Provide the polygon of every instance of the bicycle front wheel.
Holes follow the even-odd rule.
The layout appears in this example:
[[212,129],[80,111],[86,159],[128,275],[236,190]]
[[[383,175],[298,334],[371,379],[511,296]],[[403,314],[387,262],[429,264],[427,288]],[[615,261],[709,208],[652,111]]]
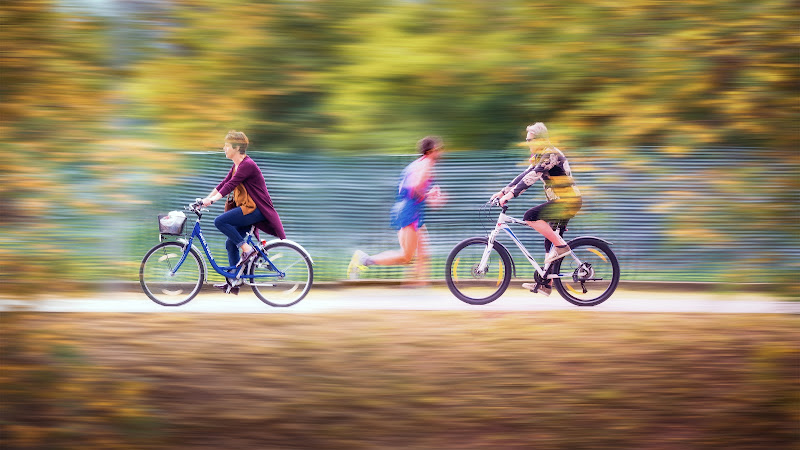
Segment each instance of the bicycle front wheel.
[[141,264],[139,277],[141,286],[146,295],[155,302],[164,306],[179,306],[185,304],[195,297],[200,290],[205,276],[205,268],[199,255],[194,248],[190,249],[185,260],[177,272],[172,272],[183,256],[185,245],[175,242],[164,242],[155,246],[147,252]]
[[469,304],[478,305],[488,304],[501,296],[505,291],[510,283],[512,272],[512,264],[510,255],[503,247],[496,243],[489,250],[486,268],[481,269],[479,266],[488,245],[488,239],[484,237],[469,238],[456,245],[447,258],[445,275],[448,288],[459,299]]
[[568,255],[554,263],[553,272],[558,273],[563,277],[554,279],[554,286],[563,298],[572,303],[579,306],[594,306],[603,302],[611,296],[617,287],[620,277],[620,269],[618,261],[610,246],[600,239],[592,238],[577,238],[569,243],[574,256]]
[[260,256],[251,262],[247,273],[254,276],[267,275],[262,277],[253,278],[250,282],[252,288],[257,297],[266,304],[277,307],[286,307],[296,304],[304,298],[311,288],[313,281],[313,270],[310,259],[306,253],[296,246],[286,242],[278,242],[263,249],[272,265]]

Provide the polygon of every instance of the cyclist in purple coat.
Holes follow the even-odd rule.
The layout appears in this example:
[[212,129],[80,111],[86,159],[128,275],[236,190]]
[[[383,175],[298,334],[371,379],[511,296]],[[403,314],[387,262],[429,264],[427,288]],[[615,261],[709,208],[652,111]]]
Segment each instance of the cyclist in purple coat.
[[[226,135],[223,149],[226,157],[233,161],[233,166],[225,178],[203,201],[203,206],[208,206],[232,192],[236,206],[215,218],[215,225],[227,238],[226,245],[230,266],[239,266],[251,258],[256,252],[245,240],[245,235],[253,224],[258,229],[282,239],[286,237],[280,218],[272,203],[262,172],[254,161],[245,153],[250,142],[244,132],[231,131]],[[228,289],[230,282],[215,286],[227,292],[238,293],[238,287]]]

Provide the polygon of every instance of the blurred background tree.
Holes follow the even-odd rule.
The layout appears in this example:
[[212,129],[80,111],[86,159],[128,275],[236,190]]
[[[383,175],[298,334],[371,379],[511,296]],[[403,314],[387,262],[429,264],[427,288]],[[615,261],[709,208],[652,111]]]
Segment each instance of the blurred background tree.
[[160,125],[182,146],[225,124],[245,124],[275,150],[381,150],[406,147],[425,128],[450,136],[456,147],[467,149],[497,148],[517,139],[519,126],[541,118],[568,130],[571,145],[623,147],[657,145],[676,151],[712,145],[768,148],[785,151],[797,149],[797,16],[791,13],[791,2],[700,1],[685,3],[634,1],[621,6],[616,2],[503,1],[490,3],[447,0],[415,2],[378,1],[365,8],[358,2],[310,1],[256,2],[244,3],[200,0],[170,3],[159,22],[162,33],[150,35],[160,43],[138,65],[129,82],[136,116]]
[[[502,149],[519,140],[524,126],[539,119],[555,130],[554,139],[576,158],[588,163],[597,158],[621,160],[641,174],[660,172],[650,153],[636,150],[648,145],[664,158],[703,159],[702,148],[722,147],[747,156],[751,162],[714,187],[725,195],[760,196],[738,217],[725,212],[732,206],[693,201],[691,190],[671,193],[671,200],[698,214],[716,213],[720,227],[745,226],[758,230],[776,230],[797,239],[798,179],[795,173],[778,176],[777,187],[763,193],[751,173],[764,167],[763,177],[772,177],[768,166],[776,161],[800,167],[798,47],[800,22],[794,1],[695,0],[686,2],[544,1],[501,0],[490,2],[380,0],[366,3],[353,0],[266,1],[184,0],[115,2],[99,0],[10,0],[0,5],[0,36],[3,46],[0,91],[3,229],[6,242],[0,250],[0,272],[4,282],[49,267],[66,277],[79,277],[86,270],[35,237],[42,231],[58,232],[59,222],[39,220],[42,216],[124,214],[136,210],[138,186],[175,182],[168,174],[178,157],[164,149],[218,150],[220,136],[229,129],[245,129],[259,150],[304,153],[408,153],[422,134],[441,134],[454,150]],[[663,225],[679,244],[690,243],[697,235],[714,238],[713,230],[666,221]],[[72,236],[76,244],[91,247],[102,230],[83,230]],[[20,247],[38,256],[17,261]],[[676,185],[698,181],[676,174]],[[720,174],[709,170],[703,181],[719,180]]]

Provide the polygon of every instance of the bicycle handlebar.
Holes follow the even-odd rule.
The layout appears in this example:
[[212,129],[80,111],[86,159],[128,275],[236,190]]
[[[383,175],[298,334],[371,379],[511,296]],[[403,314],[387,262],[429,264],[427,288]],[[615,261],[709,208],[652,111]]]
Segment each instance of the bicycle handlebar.
[[500,205],[499,200],[500,199],[494,198],[496,199],[492,199],[485,204],[489,205],[493,207],[496,206],[501,206],[503,214],[504,212],[505,214],[509,206],[507,202],[505,205]]
[[195,198],[195,202],[191,203],[184,208],[186,210],[191,211],[196,213],[199,212],[205,211],[209,211],[209,209],[204,207],[203,208],[202,201],[204,199],[199,198]]

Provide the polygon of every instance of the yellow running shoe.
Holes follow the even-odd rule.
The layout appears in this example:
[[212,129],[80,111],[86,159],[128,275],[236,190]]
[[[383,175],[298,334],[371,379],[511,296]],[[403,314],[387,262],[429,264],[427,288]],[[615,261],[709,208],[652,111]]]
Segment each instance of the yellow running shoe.
[[356,250],[353,255],[347,269],[347,278],[354,280],[358,279],[360,272],[368,269],[364,262],[368,256],[366,253],[360,250]]

